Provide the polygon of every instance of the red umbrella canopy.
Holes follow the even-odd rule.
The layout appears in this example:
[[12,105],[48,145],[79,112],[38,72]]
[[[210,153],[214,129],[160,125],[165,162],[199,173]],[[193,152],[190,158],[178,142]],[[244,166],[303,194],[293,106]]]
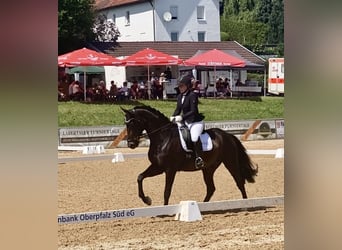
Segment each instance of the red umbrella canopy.
[[116,66],[123,65],[122,61],[116,58],[103,53],[98,52],[86,48],[82,48],[82,49],[77,50],[58,56],[58,65],[61,66]]
[[130,56],[123,60],[124,61],[126,66],[150,65],[177,65],[182,63],[182,60],[168,54],[148,48],[146,48]]
[[184,64],[187,65],[209,66],[223,66],[240,67],[244,67],[246,63],[242,60],[238,58],[224,52],[220,50],[214,49],[213,49],[198,55],[196,55],[187,60],[184,61]]

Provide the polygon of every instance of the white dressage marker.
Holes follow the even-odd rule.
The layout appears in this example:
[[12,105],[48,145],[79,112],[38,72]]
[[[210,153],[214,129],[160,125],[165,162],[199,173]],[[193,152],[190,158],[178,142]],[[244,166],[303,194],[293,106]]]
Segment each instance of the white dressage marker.
[[202,220],[202,217],[198,206],[196,201],[181,201],[180,204],[181,208],[179,213],[175,215],[175,220],[177,220],[189,222],[193,221]]
[[82,153],[85,154],[93,154],[95,153],[100,154],[105,152],[104,146],[102,145],[98,145],[96,146],[84,146],[83,149]]
[[118,153],[114,153],[114,156],[112,160],[112,163],[120,162],[124,162],[124,157],[122,153],[120,152]]
[[281,148],[277,149],[275,156],[275,158],[284,158],[284,148]]

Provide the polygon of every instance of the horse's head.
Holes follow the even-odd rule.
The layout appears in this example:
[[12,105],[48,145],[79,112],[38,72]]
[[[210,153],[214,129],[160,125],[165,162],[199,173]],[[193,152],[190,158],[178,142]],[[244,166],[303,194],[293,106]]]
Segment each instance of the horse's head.
[[145,130],[149,136],[159,134],[162,128],[165,128],[166,124],[170,124],[170,120],[157,110],[148,106],[139,106],[129,110],[121,108],[125,114],[125,122],[127,130],[127,139],[128,147],[132,148],[132,149],[137,147],[143,131]]
[[145,128],[144,127],[143,121],[137,117],[137,115],[134,109],[130,110],[128,110],[121,108],[124,111],[125,115],[125,122],[127,130],[127,146],[133,149],[137,147],[139,143],[140,137],[140,136]]

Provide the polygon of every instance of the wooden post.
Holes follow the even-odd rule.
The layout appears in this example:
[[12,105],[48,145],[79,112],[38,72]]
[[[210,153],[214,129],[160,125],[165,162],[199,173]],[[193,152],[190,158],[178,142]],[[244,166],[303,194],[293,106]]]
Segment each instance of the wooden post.
[[125,129],[119,134],[108,148],[110,149],[114,148],[118,147],[117,146],[127,134],[127,128],[123,128]]
[[256,120],[252,125],[245,133],[245,134],[242,135],[241,138],[242,141],[246,141],[250,134],[254,133],[253,132],[256,128],[261,122],[261,120]]

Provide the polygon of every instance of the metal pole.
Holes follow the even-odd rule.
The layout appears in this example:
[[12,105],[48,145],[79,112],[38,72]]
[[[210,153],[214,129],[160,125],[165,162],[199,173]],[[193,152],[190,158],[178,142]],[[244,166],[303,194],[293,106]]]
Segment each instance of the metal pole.
[[86,101],[86,71],[84,68],[84,91],[83,89],[84,93],[84,101]]
[[266,69],[264,69],[264,96],[266,96]]
[[147,65],[148,67],[148,73],[147,86],[148,90],[147,88],[148,95],[148,99],[151,99],[151,87],[150,76],[149,69],[149,65]]
[[214,98],[216,98],[216,78],[217,80],[216,73],[216,66],[214,66]]
[[230,96],[232,99],[233,94],[232,87],[233,81],[232,68],[230,70],[230,89],[231,91]]

